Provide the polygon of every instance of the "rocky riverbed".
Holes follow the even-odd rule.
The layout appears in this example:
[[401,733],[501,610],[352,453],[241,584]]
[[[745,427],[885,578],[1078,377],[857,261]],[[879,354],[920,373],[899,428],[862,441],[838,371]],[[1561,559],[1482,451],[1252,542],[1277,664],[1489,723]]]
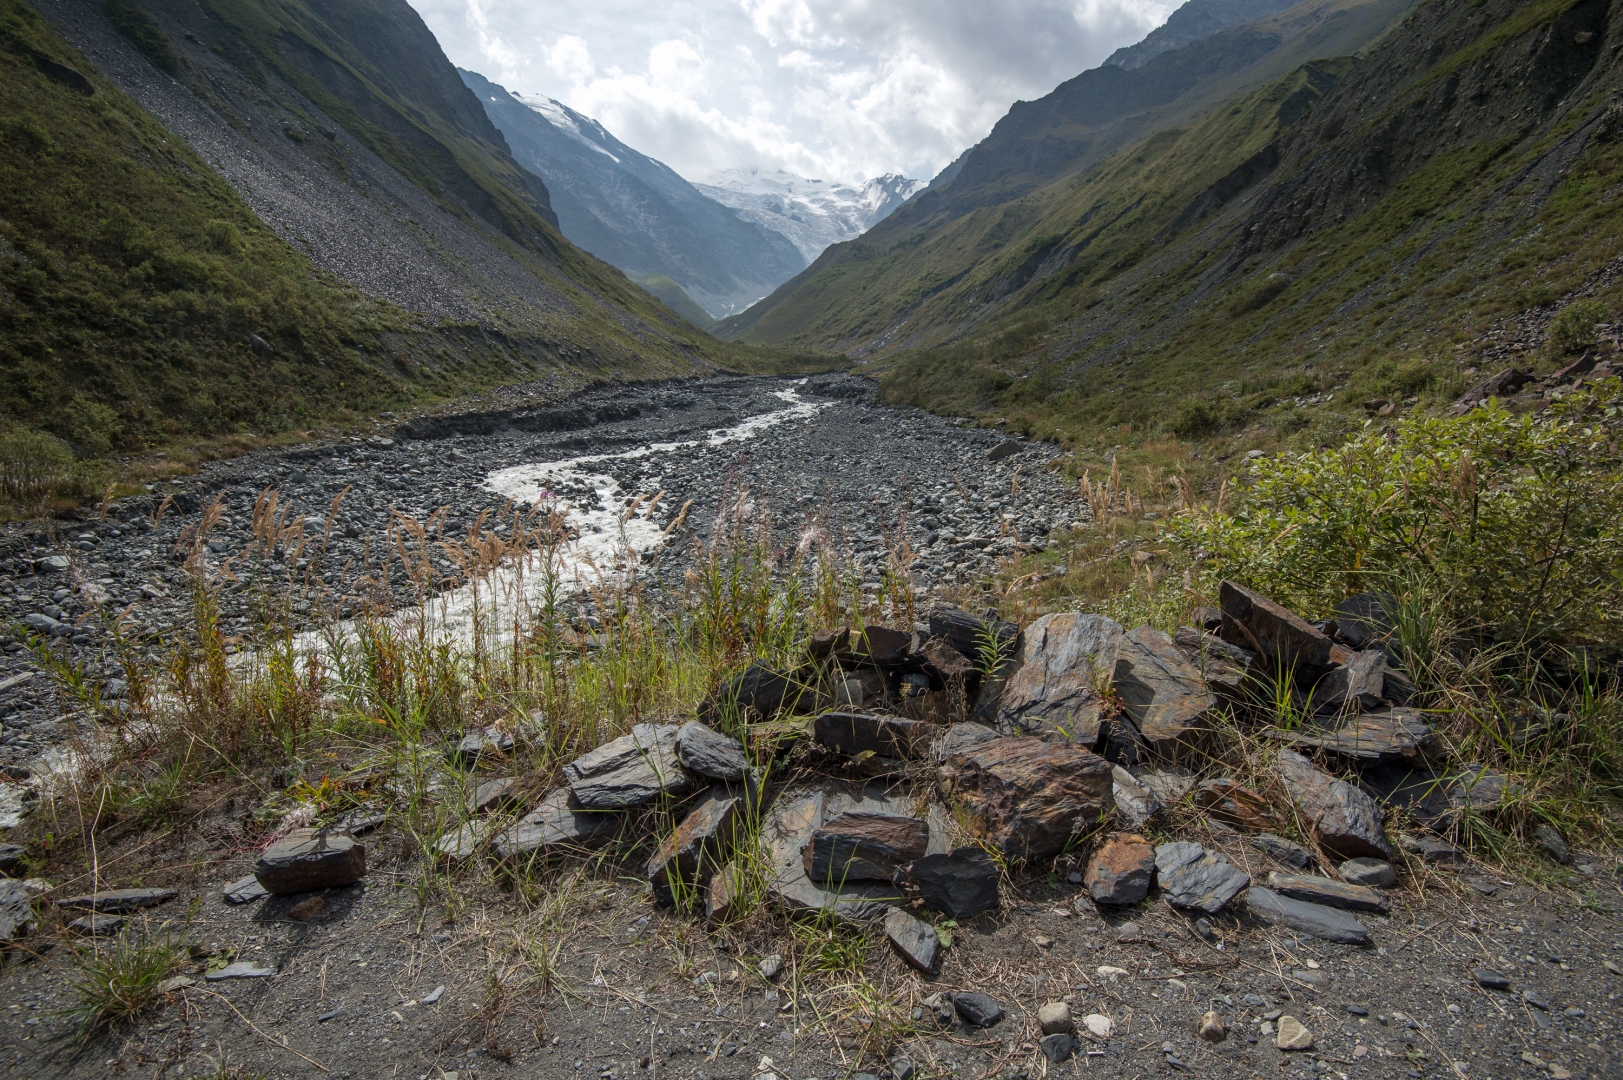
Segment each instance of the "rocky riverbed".
[[[281,507],[307,519],[305,545],[269,561],[232,563],[235,580],[221,595],[225,629],[248,643],[256,629],[255,596],[293,586],[295,622],[312,627],[325,615],[356,610],[346,596],[393,520],[436,518],[438,535],[462,538],[482,517],[551,493],[570,510],[583,549],[601,566],[631,561],[655,588],[679,583],[697,544],[707,541],[722,505],[734,510],[744,492],[756,518],[770,518],[778,542],[792,546],[812,524],[875,585],[880,567],[903,539],[916,555],[911,572],[922,590],[977,578],[1002,557],[1036,550],[1086,512],[1075,491],[1050,467],[1058,451],[926,413],[874,403],[872,383],[842,375],[805,379],[729,378],[598,389],[542,407],[410,422],[379,436],[320,442],[226,461],[78,520],[10,526],[0,540],[0,762],[20,767],[63,736],[57,698],[31,665],[19,629],[54,638],[116,697],[123,683],[109,651],[108,619],[121,613],[135,635],[153,642],[188,622],[191,600],[183,559],[188,532],[217,497],[224,513],[208,538],[206,559],[216,568],[251,545],[255,504],[268,488],[277,491]],[[412,603],[412,586],[396,575],[394,602]],[[640,499],[635,517],[622,525],[625,506]]]

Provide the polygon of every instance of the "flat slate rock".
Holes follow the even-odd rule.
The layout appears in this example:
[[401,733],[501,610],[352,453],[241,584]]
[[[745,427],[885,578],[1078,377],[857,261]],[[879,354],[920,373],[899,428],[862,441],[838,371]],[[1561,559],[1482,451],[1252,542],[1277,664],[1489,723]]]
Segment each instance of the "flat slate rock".
[[125,914],[160,904],[174,898],[177,894],[174,889],[150,888],[130,888],[102,891],[63,898],[56,901],[57,908],[86,910],[104,914]]
[[1439,865],[1462,865],[1467,861],[1464,852],[1451,842],[1437,837],[1427,836],[1416,836],[1407,834],[1400,837],[1400,846],[1407,852],[1417,856],[1427,863]]
[[1287,744],[1298,751],[1313,750],[1322,751],[1354,767],[1418,765],[1436,748],[1436,733],[1419,712],[1411,709],[1395,708],[1388,711],[1364,713],[1346,718],[1330,728],[1304,727],[1294,733]]
[[842,881],[863,879],[891,881],[901,866],[925,855],[929,841],[929,827],[925,820],[914,816],[858,812],[841,814],[815,830],[805,849],[807,872],[813,881],[822,884],[837,884]]
[[1373,888],[1313,875],[1293,875],[1270,872],[1268,887],[1275,892],[1288,898],[1322,904],[1353,911],[1366,911],[1384,914],[1390,911],[1390,902],[1385,894]]
[[270,895],[254,875],[250,874],[224,887],[223,894],[227,902],[236,905],[248,903],[258,900]]
[[209,981],[220,981],[241,978],[266,978],[276,976],[276,968],[265,967],[246,961],[238,961],[215,971],[208,972],[204,977]]
[[1213,914],[1220,912],[1242,891],[1250,885],[1250,877],[1226,860],[1220,853],[1208,851],[1199,844],[1191,842],[1172,842],[1155,847],[1155,860],[1158,879],[1163,895],[1173,907]]
[[714,695],[701,704],[698,711],[699,719],[706,724],[714,725],[729,719],[740,721],[756,721],[773,718],[783,707],[793,692],[791,680],[787,675],[759,662],[752,662],[745,670],[719,687]]
[[122,930],[127,923],[127,919],[123,916],[108,914],[92,913],[72,920],[67,924],[71,931],[84,936],[100,937],[115,935]]
[[32,925],[34,918],[32,904],[33,894],[21,881],[9,878],[0,879],[0,942],[15,941],[22,937]]
[[24,867],[27,859],[27,850],[20,845],[12,843],[0,843],[0,874],[13,877],[17,877]]
[[981,661],[983,647],[994,647],[997,651],[997,660],[1010,660],[1015,654],[1020,634],[1016,624],[991,617],[982,617],[957,609],[938,609],[928,615],[928,627],[930,636],[943,639],[954,649],[978,665]]
[[472,766],[495,757],[503,755],[512,750],[515,744],[512,735],[495,727],[491,727],[466,733],[456,747],[455,754],[464,764]]
[[813,739],[820,745],[849,756],[867,753],[895,759],[912,759],[924,753],[934,732],[933,725],[908,719],[848,711],[833,711],[818,715],[813,722]]
[[631,732],[593,750],[563,767],[565,778],[581,807],[590,810],[618,810],[644,805],[663,794],[682,795],[693,787],[692,775],[682,766],[676,752],[678,726],[645,724],[635,725]]
[[717,732],[697,721],[691,721],[681,726],[676,735],[676,756],[685,768],[702,776],[725,781],[735,781],[743,778],[750,765],[742,744],[737,740]]
[[271,845],[262,853],[255,867],[255,877],[268,892],[279,895],[316,891],[351,885],[367,874],[366,847],[345,833],[332,830],[307,828],[295,830]]
[[1254,887],[1249,890],[1247,901],[1250,909],[1266,922],[1283,924],[1294,930],[1324,940],[1344,944],[1367,945],[1371,941],[1369,930],[1352,915],[1341,909],[1285,897],[1267,888]]
[[881,784],[858,790],[833,782],[781,794],[763,820],[760,838],[768,869],[767,892],[774,902],[790,911],[821,911],[843,920],[864,922],[883,916],[901,897],[895,884],[872,881],[852,881],[833,887],[815,884],[806,872],[804,849],[815,831],[827,821],[851,811],[906,814],[913,810],[910,798],[886,793]]
[[937,755],[941,760],[949,760],[964,753],[977,746],[1004,737],[1000,732],[983,724],[967,722],[951,724],[939,743]]
[[512,806],[518,795],[518,781],[511,777],[502,777],[475,783],[469,793],[467,803],[467,808],[470,815],[478,815]]
[[1314,685],[1309,701],[1309,710],[1320,715],[1338,714],[1376,708],[1385,700],[1386,655],[1380,649],[1350,652]]
[[607,842],[616,831],[621,818],[618,814],[585,810],[569,787],[560,787],[545,797],[537,808],[495,837],[491,846],[499,858],[508,859],[527,854],[546,854],[563,850],[591,850]]
[[898,907],[893,907],[885,915],[884,928],[887,939],[909,965],[922,972],[933,973],[938,965],[940,949],[940,938],[934,927]]
[[1112,685],[1147,748],[1158,757],[1173,759],[1184,751],[1194,748],[1216,701],[1196,668],[1179,651],[1171,636],[1146,624],[1129,631],[1122,637]]
[[974,815],[977,832],[1008,857],[1032,860],[1059,853],[1073,838],[1091,832],[1114,808],[1112,771],[1108,761],[1072,743],[1052,743],[1036,738],[1005,737],[973,747],[956,760],[952,773],[953,795]]
[[1140,835],[1118,835],[1110,839],[1095,852],[1088,864],[1084,884],[1095,902],[1102,905],[1125,906],[1138,903],[1146,898],[1155,880],[1156,856],[1154,847]]
[[1035,621],[1025,630],[1015,660],[1017,668],[1003,685],[996,711],[997,728],[1009,734],[1027,734],[1057,730],[1081,746],[1092,748],[1099,744],[1104,693],[1122,651],[1123,631],[1117,622],[1102,616],[1054,612]]
[[727,860],[745,805],[744,797],[720,787],[711,790],[684,818],[670,836],[666,837],[646,865],[646,876],[654,890],[655,896],[663,902],[670,903],[678,886],[692,886],[714,875]]
[[1283,864],[1299,870],[1306,869],[1312,864],[1313,857],[1312,853],[1300,845],[1283,837],[1270,833],[1263,833],[1251,839],[1253,846],[1262,851],[1270,857]]
[[1387,861],[1367,857],[1347,860],[1336,869],[1342,880],[1353,885],[1376,887],[1387,887],[1395,884],[1396,876],[1393,866]]
[[1280,752],[1276,771],[1302,817],[1312,828],[1316,839],[1327,850],[1343,858],[1370,857],[1386,858],[1392,851],[1383,832],[1384,814],[1371,798],[1360,789],[1317,768],[1311,761],[1290,749]]
[[1434,831],[1447,832],[1468,810],[1487,810],[1496,806],[1511,789],[1511,784],[1503,774],[1476,764],[1467,764],[1445,771],[1399,766],[1366,770],[1360,777],[1361,786],[1382,804],[1406,811],[1409,816]]
[[467,822],[455,831],[444,834],[435,841],[434,850],[436,856],[452,860],[461,860],[473,857],[483,846],[493,826],[489,819],[481,819]]
[[977,846],[968,845],[943,853],[928,854],[899,869],[894,882],[902,892],[921,899],[927,908],[943,913],[954,919],[966,919],[1000,906],[998,869],[991,856]]
[[1334,607],[1333,611],[1341,636],[1356,648],[1361,650],[1377,647],[1387,639],[1393,630],[1393,622],[1387,613],[1393,602],[1391,595],[1375,592],[1364,592],[1343,600]]
[[1220,604],[1223,616],[1222,637],[1227,642],[1259,653],[1279,667],[1296,672],[1299,676],[1317,672],[1330,664],[1332,643],[1329,637],[1297,615],[1255,592],[1226,579],[1220,586]]

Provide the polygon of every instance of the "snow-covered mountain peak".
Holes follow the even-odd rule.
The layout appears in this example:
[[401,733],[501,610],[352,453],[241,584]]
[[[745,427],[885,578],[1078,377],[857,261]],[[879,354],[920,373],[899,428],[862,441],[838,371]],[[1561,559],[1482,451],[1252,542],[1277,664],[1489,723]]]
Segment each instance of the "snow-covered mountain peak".
[[616,141],[600,123],[576,112],[554,99],[537,96],[528,96],[512,92],[513,98],[543,117],[556,128],[576,141],[619,162],[620,158],[605,145]]
[[732,168],[713,174],[706,183],[694,184],[704,194],[738,211],[740,215],[786,235],[809,260],[814,260],[826,247],[862,234],[929,183],[894,174],[873,178],[858,186],[808,178],[782,170]]

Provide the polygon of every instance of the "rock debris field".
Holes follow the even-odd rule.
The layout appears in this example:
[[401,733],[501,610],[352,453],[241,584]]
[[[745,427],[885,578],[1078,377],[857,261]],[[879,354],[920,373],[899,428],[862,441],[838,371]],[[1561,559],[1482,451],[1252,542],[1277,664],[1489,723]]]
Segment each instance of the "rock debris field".
[[[412,887],[425,871],[414,817],[385,793],[332,818],[285,821],[266,841],[245,840],[229,804],[164,849],[110,848],[102,853],[100,892],[82,883],[21,879],[29,854],[0,849],[0,936],[12,941],[0,1014],[0,1061],[17,1076],[219,1075],[222,1054],[243,1076],[840,1078],[1075,1076],[1610,1077],[1621,1071],[1616,1022],[1623,964],[1616,857],[1572,846],[1547,826],[1536,862],[1515,875],[1476,862],[1456,844],[1462,820],[1493,811],[1515,785],[1491,769],[1451,759],[1389,648],[1383,597],[1355,596],[1312,622],[1235,583],[1175,634],[1083,613],[1053,612],[1022,627],[934,602],[913,626],[819,629],[793,667],[753,665],[713,690],[694,715],[645,723],[564,763],[560,774],[525,775],[526,748],[545,728],[519,716],[442,749],[464,771],[439,793],[432,853],[456,878],[453,898],[418,904]],[[673,521],[687,499],[711,517],[744,487],[836,516],[851,549],[877,556],[882,514],[916,500],[925,584],[981,571],[984,559],[1034,549],[1075,513],[1041,467],[1051,452],[860,402],[861,384],[835,379],[790,386],[755,380],[606,393],[527,422],[523,416],[456,420],[393,445],[364,444],[297,463],[296,498],[324,498],[338,479],[395,475],[392,492],[409,513],[446,501],[426,460],[517,441],[468,467],[465,486],[557,482],[582,502],[584,544],[594,510],[614,523],[625,499],[668,492],[653,520]],[[157,1005],[110,1036],[80,1043],[62,1013],[74,949],[184,926],[187,961],[164,984]],[[150,532],[106,526],[102,540],[29,560],[39,579],[155,542]],[[1269,729],[1250,691],[1270,687],[1299,696],[1307,719],[1290,730]],[[288,457],[228,466],[246,498]],[[590,413],[586,424],[546,435],[506,433]],[[216,472],[180,494],[195,504],[225,480]],[[661,412],[680,413],[657,432],[625,427]]]

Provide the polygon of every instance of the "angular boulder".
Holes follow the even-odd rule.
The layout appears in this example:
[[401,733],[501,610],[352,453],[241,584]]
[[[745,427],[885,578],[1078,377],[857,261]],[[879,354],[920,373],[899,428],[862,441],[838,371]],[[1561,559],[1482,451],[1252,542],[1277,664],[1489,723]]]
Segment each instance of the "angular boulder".
[[1456,824],[1460,816],[1469,810],[1487,810],[1497,805],[1511,789],[1510,781],[1501,773],[1474,763],[1468,763],[1447,771],[1409,768],[1401,765],[1366,770],[1360,777],[1361,786],[1384,804],[1405,811],[1418,822],[1437,832],[1447,832]]
[[944,641],[978,668],[984,664],[983,653],[991,650],[997,663],[1013,659],[1019,636],[1019,629],[1014,623],[998,620],[990,613],[986,616],[976,616],[958,609],[941,609],[930,613],[928,620],[929,635]]
[[1283,837],[1270,833],[1262,833],[1252,839],[1253,846],[1275,860],[1299,870],[1306,869],[1312,864],[1313,856],[1307,849]]
[[678,730],[675,742],[677,758],[685,768],[702,776],[725,781],[735,781],[743,778],[750,765],[742,744],[737,740],[717,732],[696,721],[689,721]]
[[1390,903],[1386,895],[1377,889],[1313,875],[1295,875],[1270,872],[1267,886],[1279,895],[1295,899],[1353,911],[1368,911],[1384,914],[1390,911]]
[[503,859],[532,854],[547,854],[559,850],[589,850],[600,846],[613,836],[620,820],[618,814],[590,811],[583,807],[570,788],[561,787],[547,795],[536,809],[520,818],[514,825],[497,835],[491,843],[496,855]]
[[1335,943],[1365,945],[1370,943],[1370,930],[1348,912],[1324,905],[1288,898],[1263,887],[1252,887],[1247,896],[1247,904],[1250,910],[1265,922],[1272,924],[1283,924],[1296,931]]
[[22,881],[10,878],[0,879],[0,942],[13,942],[23,937],[32,926],[34,919],[32,904],[33,894]]
[[1188,662],[1169,635],[1144,624],[1123,635],[1113,673],[1114,686],[1125,710],[1151,754],[1170,759],[1194,746],[1216,700],[1193,665]]
[[999,874],[996,864],[984,850],[974,846],[963,846],[949,852],[926,855],[899,869],[894,878],[897,888],[908,896],[921,899],[925,907],[943,913],[954,919],[966,919],[999,906]]
[[470,858],[480,850],[493,828],[491,819],[477,819],[468,822],[456,830],[440,836],[434,844],[435,855],[449,860],[458,861]]
[[919,817],[879,813],[852,812],[837,816],[815,830],[804,851],[807,871],[813,883],[837,885],[846,880],[874,880],[891,881],[901,866],[925,855],[929,840],[928,823]]
[[468,795],[467,806],[470,815],[479,815],[512,806],[518,795],[518,784],[515,778],[505,777],[478,782],[472,785]]
[[127,914],[166,902],[177,895],[176,890],[163,888],[128,888],[124,889],[103,890],[95,893],[66,897],[56,901],[57,908],[85,910],[105,914]]
[[861,922],[879,917],[901,897],[895,884],[868,880],[846,881],[836,886],[818,885],[807,873],[804,851],[814,832],[828,821],[853,811],[898,814],[910,814],[913,805],[907,797],[887,794],[879,785],[857,791],[833,782],[780,795],[763,821],[760,834],[761,854],[767,864],[767,893],[778,905],[791,911],[824,912],[838,919]]
[[978,833],[1008,857],[1029,860],[1059,853],[1074,836],[1081,836],[1096,826],[1115,806],[1110,763],[1077,745],[1009,736],[972,747],[956,759],[952,777],[953,792],[974,817]]
[[975,663],[942,638],[933,637],[927,640],[917,655],[924,664],[927,670],[943,680],[963,679],[976,670]]
[[617,810],[643,805],[664,794],[682,795],[693,787],[692,775],[682,766],[676,752],[677,726],[637,724],[631,732],[593,750],[564,766],[564,776],[581,807],[590,810]]
[[813,734],[814,742],[849,756],[854,756],[867,752],[883,757],[906,760],[917,757],[925,750],[934,731],[933,726],[926,723],[902,718],[844,711],[822,713],[814,719]]
[[885,914],[884,929],[887,939],[909,965],[922,972],[933,973],[938,965],[940,946],[940,938],[934,927],[910,914],[901,908],[892,908]]
[[1230,778],[1219,778],[1201,782],[1196,789],[1196,804],[1212,818],[1248,832],[1275,832],[1283,827],[1265,798],[1255,791]]
[[745,799],[722,788],[713,788],[683,819],[670,836],[666,837],[646,865],[646,876],[653,888],[655,897],[662,903],[672,903],[679,888],[695,886],[701,880],[712,876],[727,859],[745,806]]
[[1229,643],[1218,636],[1189,627],[1180,627],[1174,635],[1174,642],[1183,656],[1195,670],[1209,690],[1230,700],[1244,701],[1254,696],[1257,675],[1261,674],[1258,653]]
[[1155,863],[1162,894],[1174,907],[1216,914],[1251,884],[1249,876],[1228,862],[1221,853],[1211,852],[1194,842],[1171,842],[1155,848]]
[[455,755],[465,767],[474,767],[500,757],[511,751],[515,744],[511,734],[495,726],[466,733],[457,745]]
[[324,829],[305,828],[296,830],[269,846],[261,855],[255,867],[255,877],[267,892],[278,895],[308,892],[351,885],[367,873],[365,847],[348,834]]
[[789,676],[759,662],[753,662],[741,673],[719,686],[714,694],[702,703],[698,711],[698,719],[706,725],[717,725],[728,719],[747,720],[772,719],[794,696],[794,684]]
[[1395,708],[1346,717],[1330,728],[1304,727],[1291,736],[1290,745],[1299,751],[1316,750],[1336,758],[1350,767],[1421,765],[1436,749],[1436,732],[1417,710]]
[[1332,642],[1325,634],[1295,614],[1255,592],[1230,581],[1222,581],[1220,588],[1220,603],[1223,614],[1222,636],[1225,641],[1261,654],[1278,668],[1295,672],[1300,676],[1316,675],[1330,664]]
[[1095,902],[1102,905],[1125,906],[1141,902],[1148,894],[1155,880],[1156,864],[1156,851],[1144,837],[1136,835],[1116,835],[1100,847],[1090,859],[1083,882]]
[[1119,624],[1104,616],[1060,613],[1043,616],[1026,629],[1014,661],[1018,666],[1002,687],[996,710],[997,727],[1008,734],[1060,731],[1080,746],[1092,749],[1099,744],[1103,695],[1116,668],[1122,647],[1123,633]]
[[1383,831],[1384,814],[1367,794],[1350,784],[1325,773],[1303,756],[1290,750],[1280,752],[1276,770],[1295,806],[1321,846],[1342,858],[1371,857],[1387,858],[1392,853]]
[[912,634],[906,631],[874,625],[853,633],[842,656],[850,662],[872,664],[878,666],[891,666],[902,662],[908,655],[912,642]]
[[1308,707],[1317,715],[1334,715],[1377,708],[1383,702],[1385,690],[1386,657],[1383,652],[1374,649],[1349,653],[1338,667],[1333,668],[1314,685]]

